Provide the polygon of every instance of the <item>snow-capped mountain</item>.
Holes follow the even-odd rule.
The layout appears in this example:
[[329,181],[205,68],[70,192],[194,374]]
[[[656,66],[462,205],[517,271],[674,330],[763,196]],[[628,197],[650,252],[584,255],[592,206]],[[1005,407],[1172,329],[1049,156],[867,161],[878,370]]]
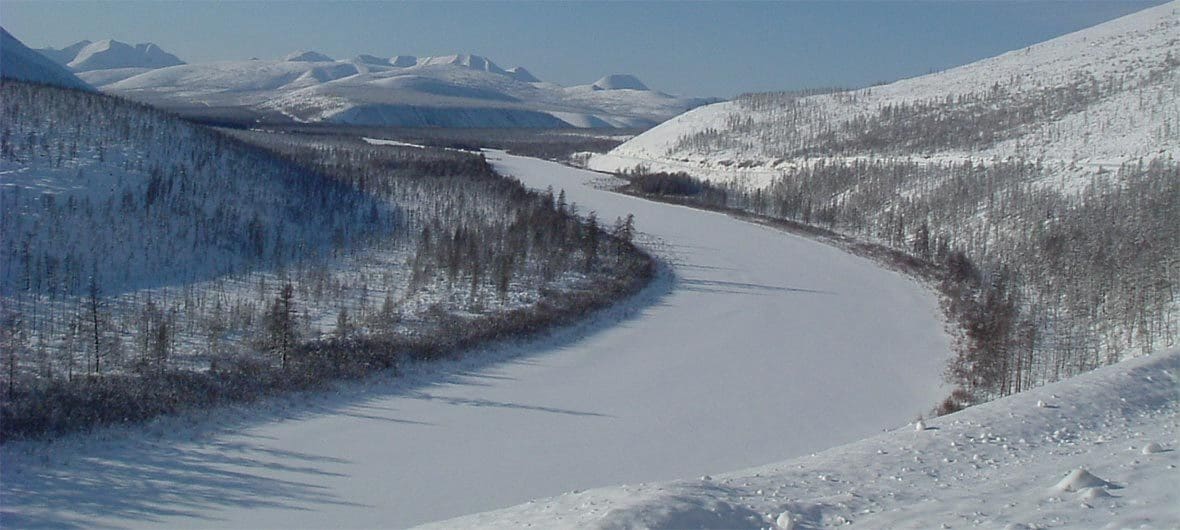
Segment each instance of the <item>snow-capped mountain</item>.
[[63,67],[26,46],[2,28],[0,28],[0,77],[91,91],[94,89],[88,85]]
[[591,86],[600,90],[619,90],[623,89],[636,90],[649,90],[649,88],[633,75],[623,74],[613,74],[602,77]]
[[232,113],[266,121],[326,122],[370,125],[484,127],[650,127],[687,110],[717,100],[674,96],[649,89],[633,75],[609,75],[590,85],[567,87],[541,81],[524,67],[503,68],[484,56],[463,54],[429,57],[398,55],[387,58],[366,53],[347,60],[337,60],[315,51],[296,51],[277,60],[226,61],[149,68],[145,66],[127,67],[112,61],[110,68],[89,68],[96,60],[82,58],[86,51],[102,43],[87,45],[69,64],[76,69],[87,68],[80,76],[101,90],[192,115]]
[[64,67],[76,58],[81,50],[93,42],[86,39],[60,49],[50,48],[42,48],[33,50],[47,57],[54,62]]
[[129,68],[139,68],[150,69],[185,64],[182,60],[151,43],[144,43],[132,45],[110,39],[106,39],[97,42],[81,41],[61,49],[46,48],[35,50],[54,61],[67,67],[76,72]]
[[594,169],[612,170],[639,165],[725,181],[741,180],[761,185],[804,158],[820,156],[879,157],[886,156],[983,161],[1014,156],[1069,168],[1100,164],[1116,168],[1121,162],[1164,154],[1180,157],[1180,3],[1171,2],[1029,47],[937,73],[853,91],[811,95],[786,93],[756,94],[697,109],[672,119],[592,161]]

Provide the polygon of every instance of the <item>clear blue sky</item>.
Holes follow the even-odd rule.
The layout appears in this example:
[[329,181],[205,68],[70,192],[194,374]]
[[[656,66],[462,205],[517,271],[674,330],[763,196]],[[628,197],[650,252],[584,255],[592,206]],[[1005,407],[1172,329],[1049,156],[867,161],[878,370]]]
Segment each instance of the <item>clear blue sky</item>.
[[634,73],[652,87],[672,93],[729,97],[742,92],[829,86],[858,86],[926,73],[1016,49],[1150,6],[1162,1],[1081,1],[769,2],[275,2],[76,2],[3,0],[0,4],[0,24],[31,47],[61,47],[82,39],[112,38],[129,43],[152,42],[190,62],[279,56],[296,49],[312,49],[341,59],[365,52],[379,56],[466,53],[485,55],[504,67],[522,65],[543,79],[567,85],[588,83],[607,73]]

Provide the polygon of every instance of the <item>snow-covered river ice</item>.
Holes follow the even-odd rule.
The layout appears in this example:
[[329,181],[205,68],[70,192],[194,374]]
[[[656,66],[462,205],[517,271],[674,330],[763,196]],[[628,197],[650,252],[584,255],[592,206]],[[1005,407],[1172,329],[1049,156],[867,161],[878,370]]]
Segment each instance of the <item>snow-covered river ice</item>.
[[582,213],[594,210],[605,224],[633,212],[644,245],[668,264],[667,272],[642,294],[586,323],[525,344],[501,345],[459,360],[411,368],[405,377],[350,386],[337,394],[284,398],[268,404],[219,411],[213,418],[171,418],[136,427],[103,431],[51,443],[14,442],[4,448],[0,503],[6,527],[304,528],[401,527],[507,506],[568,491],[615,484],[692,477],[778,461],[863,438],[906,423],[931,409],[949,390],[940,384],[950,348],[935,295],[909,278],[824,244],[719,214],[642,200],[598,189],[606,176],[539,160],[489,152],[496,169],[533,187],[563,189]]

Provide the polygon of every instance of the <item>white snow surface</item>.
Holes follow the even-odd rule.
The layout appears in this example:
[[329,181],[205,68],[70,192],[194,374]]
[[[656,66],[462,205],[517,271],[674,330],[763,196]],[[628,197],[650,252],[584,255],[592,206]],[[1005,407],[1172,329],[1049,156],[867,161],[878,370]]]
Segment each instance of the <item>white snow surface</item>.
[[934,294],[906,277],[824,244],[718,214],[637,199],[598,189],[607,176],[538,160],[488,152],[495,167],[532,187],[564,189],[583,215],[594,209],[605,224],[633,212],[642,245],[662,258],[665,270],[644,292],[580,324],[525,342],[508,342],[465,353],[459,360],[405,366],[400,376],[380,375],[362,383],[342,384],[334,391],[161,419],[144,426],[105,429],[52,442],[11,442],[1,447],[0,522],[4,527],[217,528],[398,528],[499,508],[568,491],[626,483],[690,478],[799,456],[905,426],[949,392],[939,384],[951,348]]
[[370,54],[339,62],[316,52],[295,52],[280,60],[222,61],[174,66],[135,73],[125,69],[107,75],[101,70],[88,72],[85,78],[103,91],[168,108],[243,108],[269,117],[282,116],[301,122],[323,121],[372,125],[491,127],[521,126],[538,127],[649,127],[694,107],[717,101],[713,99],[676,96],[650,90],[632,76],[606,76],[603,80],[617,79],[618,89],[602,90],[586,85],[568,88],[540,81],[524,68],[502,69],[489,59],[469,53],[432,57],[396,56],[386,61]]
[[428,525],[439,528],[790,528],[932,529],[937,528],[1055,529],[1180,528],[1180,483],[1177,412],[1180,405],[1180,350],[1123,362],[1068,380],[927,421],[924,430],[902,429],[805,457],[713,477],[572,492],[506,509]]
[[[859,90],[852,93],[809,96],[800,100],[811,108],[813,119],[835,124],[870,114],[887,105],[985,92],[998,82],[1015,93],[1062,85],[1083,72],[1102,80],[1108,74],[1133,77],[1172,61],[1180,60],[1180,1],[1174,1],[1037,44],[940,72]],[[933,162],[972,160],[980,162],[1017,156],[1042,161],[1051,169],[1069,174],[1075,166],[1115,166],[1138,157],[1180,156],[1180,77],[1174,67],[1164,80],[1143,89],[1128,89],[1105,98],[1078,112],[1056,115],[1026,126],[1018,136],[977,152],[948,151],[912,153]],[[734,138],[742,147],[701,152],[676,145],[682,137],[709,130],[727,134],[730,122],[750,120],[773,125],[777,110],[750,110],[733,100],[696,108],[669,120],[606,153],[593,156],[588,163],[592,169],[611,172],[643,166],[656,171],[684,171],[696,177],[716,181],[734,181],[756,187],[765,186],[782,173],[778,169],[807,161],[783,160],[738,133]],[[804,120],[797,128],[807,131],[813,124]]]

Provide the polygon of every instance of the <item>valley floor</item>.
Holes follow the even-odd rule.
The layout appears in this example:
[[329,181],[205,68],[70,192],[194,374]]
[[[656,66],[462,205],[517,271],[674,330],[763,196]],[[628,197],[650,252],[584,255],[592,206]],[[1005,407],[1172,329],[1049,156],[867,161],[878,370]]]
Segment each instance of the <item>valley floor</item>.
[[1180,439],[1180,350],[1128,361],[1004,399],[820,453],[767,466],[692,480],[624,486],[572,493],[511,508],[440,523],[438,528],[820,528],[913,529],[958,528],[1032,529],[1047,528],[1135,528],[1180,529]]
[[826,245],[722,215],[628,197],[598,189],[604,175],[494,152],[488,154],[497,170],[536,188],[564,189],[583,215],[593,209],[604,224],[633,212],[643,246],[667,263],[667,270],[643,294],[584,323],[526,344],[501,344],[454,361],[407,367],[403,376],[341,386],[339,393],[278,399],[260,407],[226,408],[208,414],[162,419],[140,427],[105,430],[52,442],[15,442],[3,445],[0,522],[5,527],[323,528],[408,526],[493,509],[570,491],[625,483],[688,478],[796,457],[898,428],[931,409],[949,390],[939,384],[951,347],[934,294],[906,277]]

